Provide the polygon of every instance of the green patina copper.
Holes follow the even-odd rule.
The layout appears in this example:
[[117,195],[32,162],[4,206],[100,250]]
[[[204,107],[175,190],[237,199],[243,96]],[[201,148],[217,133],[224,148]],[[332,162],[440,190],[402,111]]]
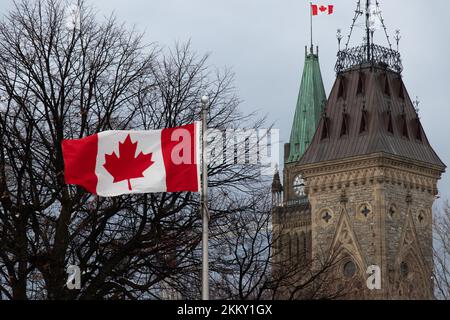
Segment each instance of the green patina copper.
[[299,161],[305,152],[311,142],[317,128],[321,116],[323,105],[326,99],[326,96],[321,74],[319,63],[319,59],[317,54],[309,53],[306,57],[298,98],[290,140],[290,151],[287,163]]

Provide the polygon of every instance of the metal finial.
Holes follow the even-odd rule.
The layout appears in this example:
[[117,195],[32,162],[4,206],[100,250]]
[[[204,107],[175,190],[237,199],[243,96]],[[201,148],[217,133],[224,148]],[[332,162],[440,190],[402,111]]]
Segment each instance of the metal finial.
[[208,104],[209,102],[209,97],[205,95],[201,97],[201,103],[204,104]]
[[397,46],[397,51],[399,51],[399,43],[401,39],[400,32],[400,31],[398,28],[395,32],[395,38]]
[[420,101],[418,97],[419,96],[416,96],[416,100],[412,102],[414,103],[413,104],[415,108],[416,113],[419,114],[420,108],[419,110]]
[[337,32],[336,37],[338,41],[338,49],[340,52],[340,47],[341,41],[343,38],[342,34],[341,29],[337,29]]

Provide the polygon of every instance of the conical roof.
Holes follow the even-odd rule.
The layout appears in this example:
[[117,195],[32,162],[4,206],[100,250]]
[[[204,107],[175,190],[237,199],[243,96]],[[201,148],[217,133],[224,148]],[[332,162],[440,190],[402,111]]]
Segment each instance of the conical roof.
[[299,93],[296,108],[294,119],[291,131],[290,142],[290,149],[289,156],[286,160],[287,163],[299,161],[311,142],[319,122],[323,104],[326,100],[326,96],[321,74],[318,55],[312,52],[306,55],[305,61]]

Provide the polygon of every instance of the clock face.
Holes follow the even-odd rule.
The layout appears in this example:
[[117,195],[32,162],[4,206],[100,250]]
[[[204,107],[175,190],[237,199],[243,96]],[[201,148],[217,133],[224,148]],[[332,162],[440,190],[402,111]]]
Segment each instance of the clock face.
[[305,191],[305,182],[301,175],[299,175],[295,177],[293,185],[293,189],[296,195],[300,197],[302,197],[306,196]]

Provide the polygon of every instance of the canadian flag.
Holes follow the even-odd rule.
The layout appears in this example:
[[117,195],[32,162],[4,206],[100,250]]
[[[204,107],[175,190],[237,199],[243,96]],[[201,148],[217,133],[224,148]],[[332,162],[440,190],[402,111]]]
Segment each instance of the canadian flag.
[[199,133],[201,124],[196,121],[195,123],[179,127],[159,130],[141,131],[106,131],[76,140],[63,140],[62,146],[65,168],[65,183],[70,184],[80,185],[90,192],[105,197],[136,193],[165,192],[178,192],[185,191],[198,192],[200,188]]
[[327,14],[329,15],[333,14],[334,10],[334,5],[326,5],[328,6],[322,5],[317,5],[313,4],[311,5],[312,11],[312,15],[315,16],[319,15],[320,14]]

